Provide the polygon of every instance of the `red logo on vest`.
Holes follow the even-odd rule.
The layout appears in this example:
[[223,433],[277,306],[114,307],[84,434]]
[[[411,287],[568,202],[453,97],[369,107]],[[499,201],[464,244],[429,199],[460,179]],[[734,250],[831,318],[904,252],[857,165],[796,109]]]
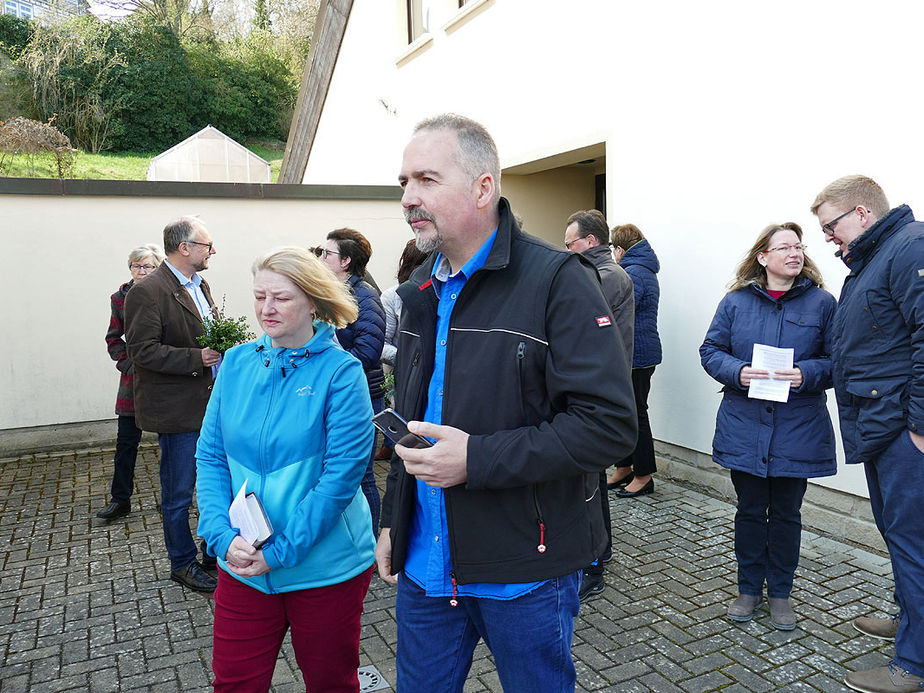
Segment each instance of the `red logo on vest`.
[[612,325],[611,319],[607,316],[600,316],[595,318],[599,328],[600,327],[604,327]]

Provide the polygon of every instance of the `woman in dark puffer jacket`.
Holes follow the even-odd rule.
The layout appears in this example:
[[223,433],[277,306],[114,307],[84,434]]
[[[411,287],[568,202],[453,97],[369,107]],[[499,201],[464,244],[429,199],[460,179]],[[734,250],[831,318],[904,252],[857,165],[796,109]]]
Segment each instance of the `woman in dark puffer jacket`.
[[[363,279],[372,251],[371,245],[364,235],[352,229],[342,228],[329,232],[325,245],[320,254],[322,260],[338,278],[347,283],[358,305],[359,313],[357,320],[344,328],[336,330],[336,338],[342,348],[361,361],[369,387],[374,413],[384,410],[384,374],[381,361],[385,338],[385,314],[377,292]],[[374,476],[375,443],[373,443],[367,470],[362,482],[362,488],[371,509],[374,535],[378,535],[380,499]]]
[[[836,471],[834,432],[826,405],[825,390],[832,386],[832,369],[829,357],[831,323],[837,302],[823,287],[819,269],[805,256],[801,228],[793,223],[767,226],[738,268],[728,294],[722,299],[700,350],[702,364],[707,373],[723,385],[723,399],[718,412],[713,447],[713,460],[729,470],[738,498],[735,520],[735,552],[738,565],[738,598],[728,607],[728,618],[741,623],[752,619],[763,600],[763,589],[766,582],[771,624],[781,630],[793,630],[797,621],[789,601],[799,557],[801,533],[801,506],[808,478],[833,475]],[[755,344],[793,349],[793,368],[775,370],[773,380],[790,381],[786,402],[748,397],[751,381],[770,379],[770,371],[752,368],[751,360]]]
[[617,497],[632,498],[652,493],[654,489],[653,475],[656,470],[655,455],[647,403],[653,372],[662,359],[661,344],[657,327],[660,290],[657,276],[660,266],[656,254],[640,230],[633,224],[615,226],[610,233],[615,258],[633,281],[635,304],[634,343],[632,370],[632,381],[638,419],[638,441],[632,455],[617,463],[617,469],[608,479],[608,488],[618,488]]

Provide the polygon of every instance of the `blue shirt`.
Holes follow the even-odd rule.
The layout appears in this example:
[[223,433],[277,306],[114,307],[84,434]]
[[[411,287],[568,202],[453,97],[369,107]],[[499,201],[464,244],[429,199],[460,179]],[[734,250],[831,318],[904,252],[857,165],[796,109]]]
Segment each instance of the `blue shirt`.
[[[433,597],[444,597],[453,595],[453,590],[448,540],[449,535],[443,491],[417,479],[417,495],[404,570],[404,574]],[[431,278],[432,286],[438,297],[434,366],[428,389],[428,397],[424,421],[442,424],[443,391],[451,315],[458,297],[467,280],[484,265],[496,239],[497,228],[492,234],[465,265],[455,275],[450,275],[450,264],[442,254],[437,256]],[[542,581],[527,583],[474,583],[457,586],[456,595],[507,600],[519,597],[542,585]]]
[[[193,273],[191,278],[186,277],[166,259],[164,262],[191,296],[200,314],[200,317],[204,320],[211,315],[211,308],[201,288],[201,278],[197,273]],[[212,376],[217,378],[218,364],[212,367]]]

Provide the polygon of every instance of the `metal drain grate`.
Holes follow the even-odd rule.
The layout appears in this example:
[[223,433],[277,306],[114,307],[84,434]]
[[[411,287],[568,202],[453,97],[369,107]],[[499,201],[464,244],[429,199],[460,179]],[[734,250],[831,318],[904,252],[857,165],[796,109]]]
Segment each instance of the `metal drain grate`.
[[388,690],[391,688],[389,684],[375,666],[370,665],[358,668],[359,690],[363,693],[369,693],[375,691]]

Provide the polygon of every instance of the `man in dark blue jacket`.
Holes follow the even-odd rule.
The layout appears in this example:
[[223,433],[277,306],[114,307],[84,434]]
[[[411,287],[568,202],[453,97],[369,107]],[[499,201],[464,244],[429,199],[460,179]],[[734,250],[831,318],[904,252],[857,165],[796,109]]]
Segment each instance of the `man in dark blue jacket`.
[[431,448],[416,450],[397,445],[382,507],[382,528],[376,553],[380,576],[397,585],[397,690],[463,691],[476,643],[483,638],[492,652],[504,690],[557,693],[574,690],[577,675],[570,652],[582,568],[599,556],[605,545],[598,480],[609,459],[627,455],[637,435],[629,369],[624,359],[600,358],[623,348],[594,270],[580,255],[552,247],[521,232],[499,190],[500,169],[494,141],[481,125],[461,116],[443,115],[420,123],[405,150],[400,178],[405,216],[416,236],[418,248],[432,255],[398,290],[403,302],[397,342],[395,408],[411,421],[410,430],[436,442]]
[[887,666],[849,674],[845,682],[852,689],[871,693],[917,691],[924,687],[924,470],[924,223],[917,222],[907,204],[891,209],[879,184],[864,176],[846,176],[828,185],[817,197],[810,210],[817,216],[827,241],[834,243],[850,272],[844,283],[833,322],[831,358],[843,440],[847,463],[864,463],[874,518],[890,552],[899,614],[893,619],[859,618],[853,623],[858,630],[883,639],[895,638],[895,659]]

